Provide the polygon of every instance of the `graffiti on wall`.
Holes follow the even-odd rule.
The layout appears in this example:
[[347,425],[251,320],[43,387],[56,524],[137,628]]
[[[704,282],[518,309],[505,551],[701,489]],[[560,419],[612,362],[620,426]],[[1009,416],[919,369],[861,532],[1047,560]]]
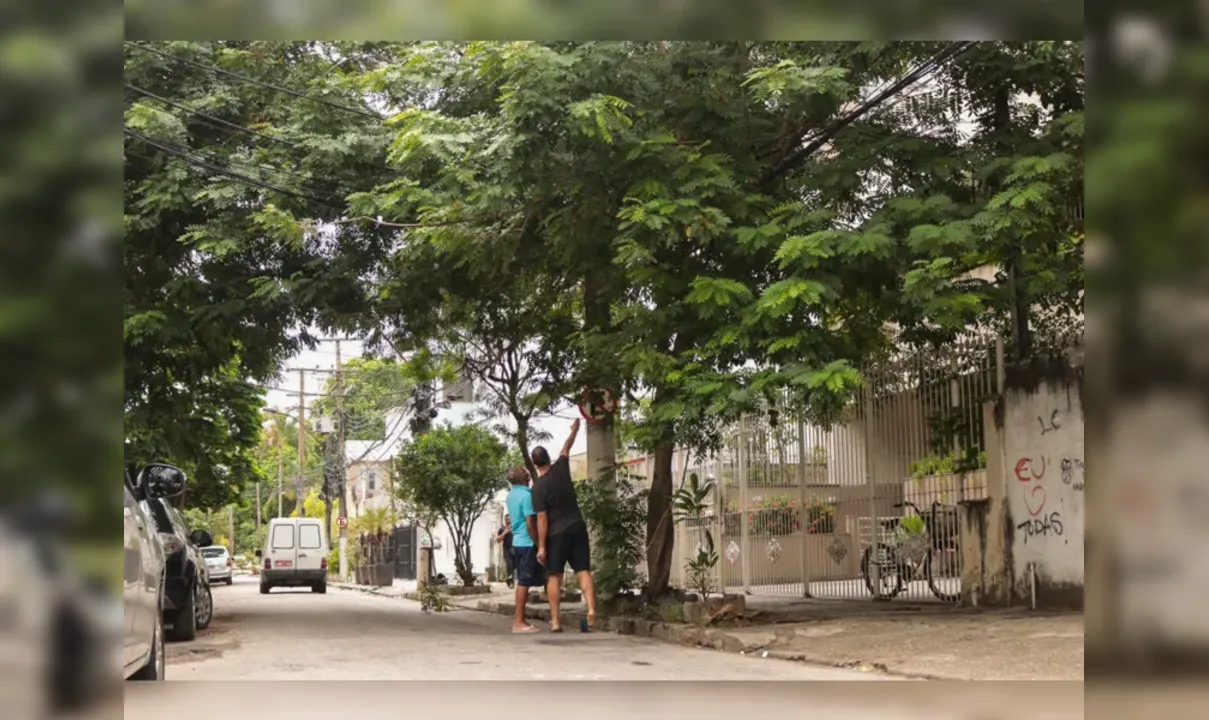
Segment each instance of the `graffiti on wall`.
[[1067,457],[1061,460],[1061,479],[1064,485],[1071,487],[1075,491],[1082,492],[1084,489],[1084,463],[1082,459]]
[[[1052,458],[1044,456],[1022,456],[1017,460],[1014,469],[1023,505],[1029,516],[1015,526],[1026,544],[1031,540],[1050,538],[1062,538],[1065,530],[1063,520],[1064,501],[1059,494],[1056,506],[1050,497],[1049,490],[1084,492],[1084,462],[1082,458],[1070,457]],[[1058,410],[1036,416],[1043,436],[1061,428]],[[1052,481],[1056,474],[1062,483],[1062,488],[1052,487]],[[1051,486],[1047,491],[1046,474],[1051,478]]]
[[1037,420],[1041,428],[1041,434],[1045,435],[1058,430],[1063,426],[1058,422],[1059,410],[1053,409],[1048,416],[1044,415],[1037,416]]

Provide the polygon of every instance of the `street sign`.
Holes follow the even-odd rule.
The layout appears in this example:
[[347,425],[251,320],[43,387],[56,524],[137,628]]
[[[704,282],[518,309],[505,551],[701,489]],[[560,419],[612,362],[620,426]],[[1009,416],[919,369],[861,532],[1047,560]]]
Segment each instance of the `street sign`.
[[347,528],[348,524],[348,519],[344,516],[340,516],[337,520],[338,527],[342,529]]
[[600,390],[598,391],[585,391],[578,406],[580,412],[584,419],[591,423],[600,423],[605,421],[617,411],[618,405],[617,400],[609,390]]

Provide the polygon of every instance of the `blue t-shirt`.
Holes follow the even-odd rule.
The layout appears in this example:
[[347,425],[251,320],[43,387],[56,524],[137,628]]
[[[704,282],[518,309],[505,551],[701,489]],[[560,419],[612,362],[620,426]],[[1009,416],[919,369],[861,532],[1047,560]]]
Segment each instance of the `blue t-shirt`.
[[530,488],[523,486],[513,486],[506,498],[506,505],[512,524],[512,546],[517,547],[532,547],[536,544],[528,531],[526,519],[535,515]]

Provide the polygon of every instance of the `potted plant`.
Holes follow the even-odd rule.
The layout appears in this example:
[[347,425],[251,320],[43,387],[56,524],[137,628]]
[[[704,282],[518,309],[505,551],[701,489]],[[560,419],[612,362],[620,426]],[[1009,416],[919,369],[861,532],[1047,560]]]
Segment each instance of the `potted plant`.
[[815,502],[805,507],[803,515],[807,534],[831,534],[835,532],[836,524],[836,508],[834,504],[823,502]]
[[[698,593],[698,601],[684,603],[684,617],[691,622],[706,622],[712,618],[711,609],[716,605],[710,597],[715,591],[715,572],[720,559],[712,535],[707,525],[706,513],[714,486],[712,481],[701,482],[694,472],[689,476],[687,484],[673,495],[673,518],[678,524],[697,528],[697,541],[695,552],[686,565],[690,588]],[[725,607],[727,598],[722,601]]]

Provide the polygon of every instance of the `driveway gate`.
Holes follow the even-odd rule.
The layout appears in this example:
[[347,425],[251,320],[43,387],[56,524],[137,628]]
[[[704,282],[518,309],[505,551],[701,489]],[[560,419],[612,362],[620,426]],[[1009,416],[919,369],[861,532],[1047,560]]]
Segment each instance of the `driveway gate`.
[[393,529],[394,573],[394,577],[398,579],[417,580],[416,537],[416,529],[414,525],[406,525]]
[[[722,452],[702,464],[701,474],[716,481],[715,514],[708,522],[720,554],[716,583],[728,591],[756,595],[850,599],[890,599],[951,602],[960,600],[962,575],[958,510],[960,502],[987,497],[982,406],[998,392],[996,343],[992,337],[964,341],[941,351],[906,351],[863,372],[865,383],[846,406],[830,412],[768,412],[748,417],[729,429]],[[698,530],[680,526],[677,531],[677,580],[684,579],[684,566],[698,544]]]

